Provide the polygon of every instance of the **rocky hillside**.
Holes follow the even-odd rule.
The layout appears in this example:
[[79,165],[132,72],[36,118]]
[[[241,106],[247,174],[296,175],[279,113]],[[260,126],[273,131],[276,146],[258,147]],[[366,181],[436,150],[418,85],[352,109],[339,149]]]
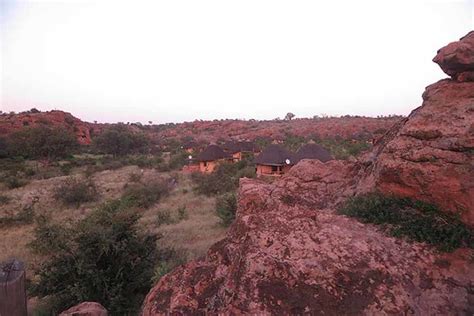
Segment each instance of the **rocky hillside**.
[[179,137],[190,136],[208,142],[214,142],[220,139],[235,138],[233,139],[252,140],[260,137],[265,138],[281,140],[285,139],[286,134],[308,137],[314,135],[322,138],[335,137],[341,137],[345,139],[365,137],[369,139],[373,136],[380,136],[401,119],[403,118],[399,116],[376,118],[365,117],[345,116],[347,117],[315,118],[311,119],[307,118],[288,120],[254,121],[232,120],[199,121],[187,122],[170,126],[160,126],[159,131],[156,135],[158,139],[162,139],[170,137]]
[[[337,136],[346,139],[352,138],[365,140],[379,137],[403,118],[399,116],[377,118],[363,117],[353,117],[306,119],[297,119],[289,121],[279,120],[264,121],[224,120],[186,122],[174,124],[142,125],[137,123],[127,124],[133,132],[144,132],[157,144],[170,138],[178,138],[191,137],[204,143],[214,142],[220,139],[232,138],[253,140],[259,137],[263,138],[284,140],[287,134],[306,137],[314,135],[324,138]],[[75,133],[80,144],[86,145],[90,144],[93,134],[98,134],[110,124],[101,124],[85,122],[66,112],[56,110],[45,112],[40,112],[35,110],[14,114],[0,114],[0,135],[6,135],[25,126],[36,126],[40,124],[52,126],[59,126],[69,129]]]
[[66,112],[55,110],[46,112],[42,112],[32,109],[34,110],[15,114],[4,114],[0,115],[0,135],[7,135],[12,132],[16,131],[26,126],[30,126],[32,127],[40,125],[45,125],[65,128],[75,133],[80,144],[87,145],[91,143],[91,133],[94,129],[94,125],[83,121]]
[[338,214],[333,209],[348,197],[375,190],[418,198],[439,204],[445,209],[460,213],[465,223],[473,225],[474,123],[474,83],[472,79],[474,48],[472,32],[459,41],[440,50],[435,60],[452,79],[443,80],[428,87],[423,96],[423,105],[391,129],[369,154],[358,161],[331,161],[326,163],[304,160],[298,164],[282,179],[272,184],[247,179],[241,180],[237,216],[226,238],[212,247],[204,259],[188,263],[162,278],[147,296],[143,306],[143,315],[175,314],[297,314],[352,315],[369,314],[470,315],[474,313],[474,253],[472,249],[461,248],[451,253],[443,253],[428,245],[390,237],[375,227]]

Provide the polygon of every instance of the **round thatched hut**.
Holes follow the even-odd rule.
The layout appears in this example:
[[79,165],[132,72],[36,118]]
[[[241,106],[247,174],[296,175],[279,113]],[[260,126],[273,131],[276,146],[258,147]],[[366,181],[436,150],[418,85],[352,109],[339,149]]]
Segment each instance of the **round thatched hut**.
[[210,173],[214,171],[219,163],[225,161],[232,161],[232,156],[224,151],[222,148],[214,144],[211,144],[204,149],[196,158],[199,163],[199,170],[204,173]]
[[297,162],[303,159],[316,159],[325,162],[333,159],[333,158],[328,150],[327,150],[321,146],[315,143],[309,143],[304,145],[298,150],[296,154],[296,158]]
[[279,145],[276,144],[272,144],[267,147],[255,158],[256,168],[256,172],[258,176],[264,175],[275,176],[279,176],[287,172],[295,163],[296,158],[295,155]]

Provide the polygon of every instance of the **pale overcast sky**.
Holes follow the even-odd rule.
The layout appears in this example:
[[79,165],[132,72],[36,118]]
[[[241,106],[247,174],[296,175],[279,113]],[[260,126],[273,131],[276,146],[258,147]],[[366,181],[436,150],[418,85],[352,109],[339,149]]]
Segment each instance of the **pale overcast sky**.
[[36,107],[41,110],[62,109],[88,121],[97,120],[101,122],[136,121],[161,123],[220,118],[244,118],[271,119],[284,116],[288,110],[303,118],[323,113],[333,115],[354,114],[375,116],[381,114],[408,114],[410,110],[420,105],[424,87],[444,77],[444,73],[431,60],[439,48],[474,29],[474,0],[339,1],[219,0],[125,1],[0,1],[1,55],[0,110],[5,111],[21,111]]

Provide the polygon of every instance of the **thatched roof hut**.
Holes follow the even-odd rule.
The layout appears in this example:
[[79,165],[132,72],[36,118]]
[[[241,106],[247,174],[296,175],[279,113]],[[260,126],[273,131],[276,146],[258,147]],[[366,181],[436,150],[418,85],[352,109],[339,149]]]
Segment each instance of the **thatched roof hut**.
[[295,154],[290,152],[284,148],[276,144],[271,144],[264,149],[255,159],[255,164],[275,166],[290,165],[294,165],[296,159]]
[[227,152],[231,153],[232,154],[239,152],[249,152],[249,153],[253,152],[257,152],[259,151],[259,147],[253,142],[247,141],[228,141],[222,145],[223,149]]
[[212,161],[231,158],[231,156],[227,153],[220,147],[216,145],[212,144],[208,146],[196,157],[197,162],[198,161]]
[[296,161],[295,163],[303,159],[317,159],[323,162],[325,162],[333,159],[333,158],[330,153],[326,149],[319,145],[315,143],[309,143],[304,145],[300,148],[296,154]]

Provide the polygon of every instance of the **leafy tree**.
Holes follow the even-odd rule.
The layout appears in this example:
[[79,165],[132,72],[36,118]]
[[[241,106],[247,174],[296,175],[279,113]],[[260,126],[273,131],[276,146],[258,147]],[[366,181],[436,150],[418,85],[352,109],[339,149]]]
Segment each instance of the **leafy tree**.
[[216,201],[216,214],[220,217],[222,221],[225,226],[229,226],[235,218],[237,207],[237,201],[236,197],[234,193],[228,193],[218,197]]
[[4,138],[0,138],[0,158],[4,158],[8,156],[8,153],[7,142]]
[[295,114],[294,114],[290,112],[288,112],[285,117],[285,120],[292,120],[290,119],[294,118]]
[[195,184],[195,190],[200,194],[209,196],[221,194],[234,191],[237,189],[239,183],[239,179],[243,177],[255,177],[255,169],[251,164],[252,156],[237,163],[221,163],[213,173],[207,174],[195,173],[191,176]]
[[466,247],[474,248],[474,229],[464,224],[460,219],[458,215],[442,211],[435,205],[421,201],[409,198],[390,195],[384,195],[378,192],[372,192],[350,198],[339,208],[338,212],[345,215],[356,218],[365,223],[371,223],[382,226],[385,231],[396,237],[405,237],[410,240],[421,242],[425,242],[436,246],[443,251],[452,251],[457,248],[465,246]]
[[47,218],[41,217],[35,230],[35,239],[30,246],[37,252],[47,258],[41,265],[37,273],[37,281],[32,284],[31,290],[33,295],[50,298],[54,314],[71,306],[83,301],[96,301],[102,304],[113,315],[126,315],[136,313],[145,295],[149,290],[154,272],[155,261],[159,254],[155,247],[156,241],[156,236],[142,234],[137,227],[137,223],[140,217],[136,211],[126,208],[120,200],[116,200],[104,205],[93,212],[73,226],[67,226],[51,223]]
[[54,193],[54,197],[59,200],[68,205],[73,205],[78,206],[82,203],[93,201],[97,198],[98,194],[97,187],[91,179],[81,179],[70,177],[62,182],[56,189]]
[[287,133],[285,138],[284,141],[284,145],[288,150],[293,151],[297,151],[300,147],[306,143],[307,143],[307,139],[306,141],[305,137],[291,134]]
[[35,127],[25,127],[11,134],[7,141],[7,146],[9,154],[13,156],[21,156],[25,158],[41,158],[52,159],[68,157],[79,145],[76,137],[74,133],[62,127],[52,127],[50,126],[42,125]]
[[133,133],[128,127],[123,124],[118,124],[105,130],[94,139],[96,147],[102,152],[116,156],[121,156],[136,153],[143,153],[147,149],[149,142],[147,137],[142,133]]

